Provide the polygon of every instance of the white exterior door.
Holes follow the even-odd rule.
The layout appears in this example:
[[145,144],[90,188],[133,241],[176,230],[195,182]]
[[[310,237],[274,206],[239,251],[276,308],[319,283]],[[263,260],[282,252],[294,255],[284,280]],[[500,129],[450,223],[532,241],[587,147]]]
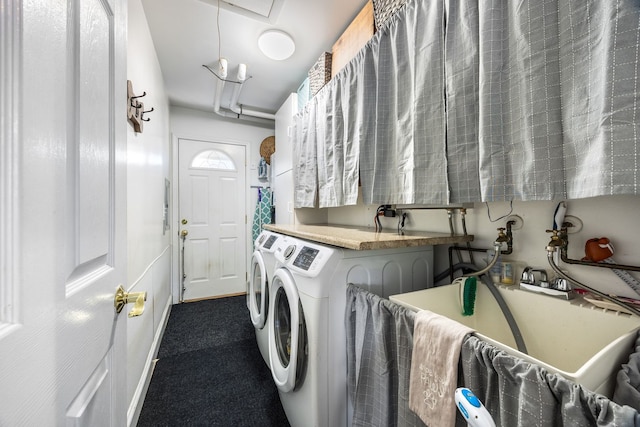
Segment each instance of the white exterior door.
[[126,4],[123,0],[35,1],[0,0],[0,93],[0,128],[2,139],[0,150],[0,334],[0,426],[126,426],[126,316],[114,314],[114,297],[117,285],[126,283]]
[[182,233],[188,233],[181,242],[183,246],[183,269],[182,273],[183,285],[182,300],[200,299],[246,292],[247,273],[246,250],[246,147],[239,145],[207,142],[184,139],[179,139],[179,203],[180,229]]

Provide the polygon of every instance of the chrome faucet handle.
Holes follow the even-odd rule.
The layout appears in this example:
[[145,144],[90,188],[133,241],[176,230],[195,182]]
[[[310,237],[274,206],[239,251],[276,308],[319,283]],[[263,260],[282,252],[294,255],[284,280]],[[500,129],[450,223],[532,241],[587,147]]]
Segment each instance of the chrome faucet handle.
[[572,288],[570,284],[566,279],[558,277],[558,278],[553,279],[551,283],[553,289],[555,289],[561,291],[568,292],[572,290]]
[[531,285],[535,285],[535,279],[532,268],[528,266],[524,269],[524,270],[521,277],[521,283],[523,283]]
[[546,271],[542,269],[534,269],[533,268],[532,273],[536,273],[536,272],[540,274],[540,281],[538,285],[543,288],[548,288],[550,287]]

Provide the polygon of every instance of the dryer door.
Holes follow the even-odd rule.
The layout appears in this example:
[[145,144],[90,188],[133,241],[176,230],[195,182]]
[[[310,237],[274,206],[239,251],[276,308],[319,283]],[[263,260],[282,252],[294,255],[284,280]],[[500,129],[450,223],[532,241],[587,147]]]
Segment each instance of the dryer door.
[[264,327],[267,316],[268,304],[268,280],[264,260],[262,254],[258,251],[254,251],[252,258],[251,274],[249,292],[249,309],[252,322],[255,328],[260,329]]
[[307,336],[304,315],[294,280],[289,272],[284,268],[280,268],[275,271],[271,287],[270,309],[272,314],[269,324],[269,334],[270,362],[273,379],[279,390],[286,392],[292,391],[302,384],[306,370],[307,356]]

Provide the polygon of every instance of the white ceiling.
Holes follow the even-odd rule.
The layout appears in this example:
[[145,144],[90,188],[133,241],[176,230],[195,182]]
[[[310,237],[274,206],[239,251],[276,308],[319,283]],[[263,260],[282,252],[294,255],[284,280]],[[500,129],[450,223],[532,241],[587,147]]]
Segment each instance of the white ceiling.
[[[295,92],[322,52],[330,52],[334,43],[365,4],[366,0],[239,0],[232,2],[249,7],[253,4],[259,9],[271,11],[271,17],[260,16],[244,11],[238,14],[238,9],[222,1],[218,16],[218,0],[142,0],[149,26],[164,78],[166,88],[171,104],[212,112],[217,79],[203,64],[217,71],[218,57],[226,58],[228,62],[228,79],[235,80],[239,63],[246,63],[249,78],[243,86],[238,102],[248,108],[274,113],[290,93]],[[292,57],[283,61],[275,61],[267,58],[258,49],[257,42],[259,35],[267,29],[277,29],[289,33],[295,40],[296,50]],[[227,85],[220,106],[228,108],[231,85]],[[263,8],[266,2],[272,7]]]

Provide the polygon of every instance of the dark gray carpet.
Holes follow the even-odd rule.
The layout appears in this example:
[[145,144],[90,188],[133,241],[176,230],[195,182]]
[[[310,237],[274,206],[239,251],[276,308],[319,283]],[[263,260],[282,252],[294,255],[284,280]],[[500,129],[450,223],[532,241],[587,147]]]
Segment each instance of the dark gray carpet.
[[174,305],[158,353],[158,360],[137,426],[265,426],[282,427],[289,426],[279,400],[278,394],[268,367],[264,362],[256,344],[254,330],[250,320],[245,297],[241,296]]

